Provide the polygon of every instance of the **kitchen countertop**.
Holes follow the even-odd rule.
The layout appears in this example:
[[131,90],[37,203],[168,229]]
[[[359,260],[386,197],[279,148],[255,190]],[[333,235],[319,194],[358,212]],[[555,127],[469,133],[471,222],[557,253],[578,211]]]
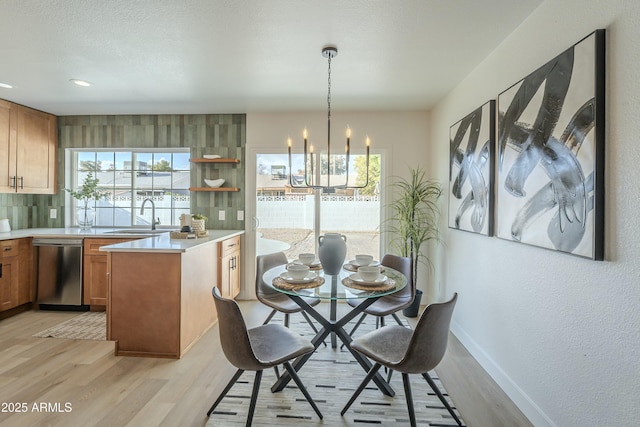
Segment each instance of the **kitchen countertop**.
[[[115,244],[101,247],[99,251],[110,252],[147,252],[168,253],[185,252],[202,245],[211,244],[233,237],[244,234],[244,230],[209,230],[209,237],[194,239],[170,239],[170,231],[176,230],[169,230],[165,233],[154,235],[142,233],[138,234],[132,233],[130,229],[121,228],[93,228],[89,230],[81,230],[77,228],[41,228],[14,230],[6,233],[0,233],[0,240],[4,240],[29,237],[40,238],[72,238],[76,237],[89,238],[138,238],[129,242]],[[126,233],[118,233],[119,230],[126,230]]]

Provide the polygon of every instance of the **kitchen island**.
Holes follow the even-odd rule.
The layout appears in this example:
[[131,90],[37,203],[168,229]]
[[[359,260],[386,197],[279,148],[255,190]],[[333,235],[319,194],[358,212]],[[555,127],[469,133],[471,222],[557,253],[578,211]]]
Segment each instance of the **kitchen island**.
[[211,292],[213,287],[218,285],[220,249],[229,241],[238,242],[244,231],[209,230],[210,236],[193,240],[181,239],[171,239],[168,233],[123,243],[101,247],[100,251],[107,252],[108,297],[107,306],[107,339],[116,341],[116,355],[179,358],[218,320]]

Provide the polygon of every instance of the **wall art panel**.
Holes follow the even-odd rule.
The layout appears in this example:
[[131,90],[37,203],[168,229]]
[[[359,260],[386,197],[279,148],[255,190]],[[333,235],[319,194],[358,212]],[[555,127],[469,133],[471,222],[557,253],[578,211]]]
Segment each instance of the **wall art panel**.
[[450,163],[449,186],[449,227],[490,236],[493,232],[493,207],[495,124],[495,100],[484,104],[450,127]]
[[498,133],[497,232],[498,237],[599,260],[604,258],[604,72],[605,30],[597,30],[498,96]]

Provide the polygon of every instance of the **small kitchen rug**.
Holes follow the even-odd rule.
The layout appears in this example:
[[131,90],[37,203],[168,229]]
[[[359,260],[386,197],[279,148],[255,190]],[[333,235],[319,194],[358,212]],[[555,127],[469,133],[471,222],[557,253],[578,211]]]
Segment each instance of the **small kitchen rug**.
[[106,340],[106,312],[85,312],[60,324],[33,335],[34,337],[51,338],[80,339],[89,340]]

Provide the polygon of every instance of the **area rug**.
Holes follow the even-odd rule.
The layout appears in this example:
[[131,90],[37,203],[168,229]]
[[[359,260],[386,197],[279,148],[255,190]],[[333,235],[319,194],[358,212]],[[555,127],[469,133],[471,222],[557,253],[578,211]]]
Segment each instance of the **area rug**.
[[80,339],[89,340],[106,340],[106,312],[85,312],[55,326],[33,335],[34,337],[51,338]]
[[[264,371],[253,421],[253,426],[362,426],[369,425],[392,426],[409,426],[409,421],[401,374],[395,372],[390,383],[396,393],[395,397],[389,397],[382,394],[372,381],[343,417],[340,412],[366,374],[347,349],[332,349],[328,338],[327,347],[321,345],[298,373],[325,418],[321,421],[292,381],[282,392],[272,393],[270,389],[276,379],[274,370]],[[222,426],[245,425],[255,373],[245,372],[212,414],[206,426]],[[419,375],[410,375],[417,426],[458,426],[423,378]],[[298,314],[291,317],[291,329],[310,339],[314,336],[306,322]],[[375,328],[375,318],[368,316],[356,333],[357,337]],[[461,419],[434,371],[429,373]],[[350,325],[345,329],[350,330]]]

